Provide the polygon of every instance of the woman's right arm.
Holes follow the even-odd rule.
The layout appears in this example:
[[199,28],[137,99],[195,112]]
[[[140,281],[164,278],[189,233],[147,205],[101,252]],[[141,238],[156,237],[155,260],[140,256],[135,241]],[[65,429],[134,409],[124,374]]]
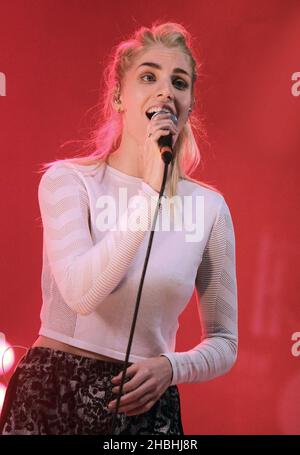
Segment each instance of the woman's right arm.
[[150,207],[151,198],[156,203],[158,199],[158,193],[149,185],[143,181],[138,192],[148,204],[143,203],[137,198],[138,205],[134,207],[129,206],[122,216],[128,220],[133,210],[135,215],[139,214],[141,230],[120,230],[116,224],[116,230],[108,230],[102,240],[94,245],[89,228],[89,198],[84,184],[75,170],[66,166],[54,165],[43,174],[38,187],[38,197],[43,226],[44,240],[50,266],[60,292],[67,305],[74,311],[82,315],[91,314],[113,290],[125,275],[147,231],[151,228],[154,212]]

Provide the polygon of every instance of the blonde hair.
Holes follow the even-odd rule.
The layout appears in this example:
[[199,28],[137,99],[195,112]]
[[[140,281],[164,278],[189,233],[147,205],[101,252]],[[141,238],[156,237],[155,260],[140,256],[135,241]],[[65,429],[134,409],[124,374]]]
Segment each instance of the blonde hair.
[[[101,93],[98,104],[96,105],[97,113],[96,127],[91,131],[89,139],[74,141],[68,141],[61,146],[71,142],[81,142],[87,150],[93,150],[85,156],[77,155],[72,158],[60,159],[42,164],[39,172],[43,172],[55,163],[60,162],[71,162],[83,165],[91,165],[106,161],[108,156],[117,149],[121,141],[122,133],[122,122],[121,115],[113,108],[113,102],[116,98],[120,89],[123,77],[138,55],[155,45],[163,45],[169,48],[179,48],[188,58],[192,72],[192,79],[191,94],[194,102],[194,86],[199,74],[201,66],[195,57],[195,53],[192,49],[192,37],[182,24],[172,22],[162,23],[155,21],[150,28],[142,27],[135,32],[132,38],[122,41],[114,47],[108,63],[104,71],[104,81],[106,88]],[[201,139],[206,139],[206,133],[202,122],[193,110],[178,137],[174,147],[174,158],[171,164],[171,172],[169,186],[169,197],[174,196],[177,192],[177,185],[180,177],[197,183],[201,183],[190,177],[200,163],[200,153],[193,130],[195,130]],[[200,182],[205,186],[215,190],[213,186]]]

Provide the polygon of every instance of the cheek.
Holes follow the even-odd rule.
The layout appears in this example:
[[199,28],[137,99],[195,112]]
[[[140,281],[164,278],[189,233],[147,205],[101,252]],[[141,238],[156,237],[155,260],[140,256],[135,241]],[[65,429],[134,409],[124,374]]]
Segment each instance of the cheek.
[[178,123],[178,128],[179,132],[182,130],[185,125],[187,121],[189,116],[188,115],[187,113],[182,113],[180,116]]
[[139,110],[137,106],[128,106],[126,110],[126,112],[124,112],[124,123],[130,131],[134,131],[138,132],[146,126],[147,126],[147,121],[148,121],[145,115],[143,117],[143,113]]
[[178,107],[181,119],[182,119],[183,123],[188,119],[188,109],[190,108],[191,104],[191,100],[189,95],[185,95],[179,100]]
[[126,113],[128,120],[132,122],[137,120],[141,116],[143,99],[140,93],[135,89],[131,87],[128,90],[128,95],[124,100],[125,107]]
[[127,107],[124,113],[123,122],[123,128],[133,137],[139,142],[144,139],[146,132],[147,126],[149,121],[145,115],[144,116],[140,107],[135,104]]

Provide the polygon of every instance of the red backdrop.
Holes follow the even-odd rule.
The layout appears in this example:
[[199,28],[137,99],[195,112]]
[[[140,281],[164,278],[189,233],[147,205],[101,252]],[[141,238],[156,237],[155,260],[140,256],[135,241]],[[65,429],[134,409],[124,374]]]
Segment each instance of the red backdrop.
[[[300,331],[299,282],[297,257],[299,253],[299,190],[298,179],[299,153],[300,73],[299,51],[300,35],[300,4],[298,0],[192,1],[165,0],[160,2],[108,2],[91,0],[51,1],[6,1],[0,4],[0,70],[3,74],[0,101],[1,199],[1,296],[0,329],[12,344],[31,345],[38,335],[41,300],[42,231],[38,221],[37,185],[40,177],[35,172],[41,162],[72,155],[58,148],[66,140],[83,137],[87,126],[84,113],[98,101],[98,89],[105,59],[113,46],[139,26],[150,25],[153,20],[180,21],[191,31],[203,63],[204,76],[196,94],[197,102],[205,118],[210,145],[202,144],[204,166],[196,176],[216,186],[223,192],[231,210],[236,235],[239,312],[239,350],[237,363],[227,375],[205,383],[179,385],[185,434],[300,434],[300,348],[291,336]],[[200,325],[194,297],[180,318],[180,329],[177,339],[177,351],[186,350],[200,342]],[[25,352],[17,348],[17,360]]]

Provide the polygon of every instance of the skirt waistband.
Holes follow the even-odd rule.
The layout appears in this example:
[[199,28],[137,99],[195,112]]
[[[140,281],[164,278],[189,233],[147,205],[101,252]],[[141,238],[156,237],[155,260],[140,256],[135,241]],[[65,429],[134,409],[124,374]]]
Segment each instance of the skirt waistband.
[[[27,352],[21,359],[17,367],[21,367],[29,362],[33,364],[36,360],[38,363],[49,364],[55,362],[64,362],[67,364],[71,363],[80,366],[88,366],[88,368],[98,368],[102,371],[106,370],[108,371],[119,372],[125,366],[125,362],[121,361],[120,363],[93,358],[67,352],[56,349],[45,347],[38,346],[34,346],[29,348]],[[128,368],[132,363],[133,362],[128,362]]]

